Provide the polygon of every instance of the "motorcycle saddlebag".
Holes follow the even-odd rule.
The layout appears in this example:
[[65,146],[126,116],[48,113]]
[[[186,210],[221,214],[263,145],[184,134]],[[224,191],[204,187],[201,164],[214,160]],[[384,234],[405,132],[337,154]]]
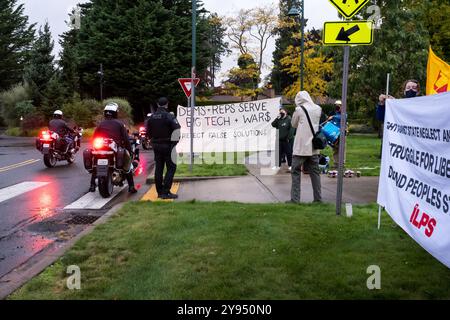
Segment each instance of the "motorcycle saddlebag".
[[116,168],[118,169],[122,169],[124,168],[125,156],[126,149],[119,147],[117,152],[116,159]]
[[41,150],[42,146],[42,144],[39,138],[36,138],[35,142],[36,148],[37,150]]
[[93,167],[93,161],[92,150],[90,149],[85,149],[83,153],[83,158],[84,166],[86,170],[91,171]]

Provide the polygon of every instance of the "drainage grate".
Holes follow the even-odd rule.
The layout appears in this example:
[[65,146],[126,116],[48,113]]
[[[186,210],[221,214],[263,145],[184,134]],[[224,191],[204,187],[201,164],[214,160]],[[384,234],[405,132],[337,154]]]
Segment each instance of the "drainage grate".
[[81,225],[86,225],[94,223],[99,217],[97,216],[83,216],[79,215],[81,216],[75,216],[67,222],[68,224]]

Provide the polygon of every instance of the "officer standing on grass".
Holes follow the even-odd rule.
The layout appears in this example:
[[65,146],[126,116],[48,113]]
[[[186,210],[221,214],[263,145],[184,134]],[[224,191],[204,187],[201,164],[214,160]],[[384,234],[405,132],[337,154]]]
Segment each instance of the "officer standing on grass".
[[[168,112],[168,99],[163,97],[158,100],[158,108],[156,112],[151,115],[147,122],[146,129],[147,135],[151,142],[153,148],[155,160],[155,183],[159,199],[175,199],[179,196],[170,192],[176,170],[176,152],[175,147],[180,138],[180,126],[175,116]],[[167,167],[167,171],[165,177],[163,177],[164,167]]]

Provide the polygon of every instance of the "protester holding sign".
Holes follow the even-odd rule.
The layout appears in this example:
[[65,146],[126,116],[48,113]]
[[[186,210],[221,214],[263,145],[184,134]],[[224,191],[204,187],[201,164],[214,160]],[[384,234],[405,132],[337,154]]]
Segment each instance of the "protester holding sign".
[[314,202],[321,202],[321,187],[319,163],[319,158],[320,150],[313,149],[313,133],[309,124],[309,121],[313,127],[315,132],[319,131],[320,119],[322,112],[321,107],[315,104],[312,100],[308,92],[302,91],[297,94],[295,99],[295,103],[297,107],[292,118],[292,125],[297,131],[294,142],[293,153],[292,170],[291,174],[292,176],[291,203],[300,203],[301,169],[303,164],[310,174],[313,190],[314,198]]
[[291,170],[292,162],[292,148],[290,142],[292,138],[291,134],[293,133],[292,128],[291,122],[291,118],[288,114],[286,109],[281,106],[280,109],[280,113],[276,119],[272,122],[272,126],[278,130],[279,152],[278,167],[274,167],[273,169],[280,169],[282,160],[285,156],[290,170]]
[[[380,133],[381,139],[383,139],[384,129],[385,109],[386,99],[396,99],[389,95],[381,94],[379,97],[379,102],[376,107],[376,117],[381,123],[380,129]],[[420,95],[420,83],[416,80],[411,79],[406,81],[403,87],[404,89],[404,98],[412,98]],[[380,157],[381,159],[381,152]]]

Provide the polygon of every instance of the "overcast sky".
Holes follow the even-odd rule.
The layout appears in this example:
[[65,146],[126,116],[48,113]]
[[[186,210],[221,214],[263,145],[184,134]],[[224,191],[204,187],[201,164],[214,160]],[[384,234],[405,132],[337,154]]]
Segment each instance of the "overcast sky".
[[[29,16],[32,23],[36,22],[41,25],[48,21],[55,41],[55,53],[60,52],[60,47],[58,43],[58,36],[69,29],[64,21],[67,20],[70,9],[78,3],[83,2],[88,2],[85,0],[18,0],[25,4],[25,13]],[[305,0],[305,15],[308,20],[308,28],[322,28],[324,21],[330,21],[337,20],[337,12],[332,6],[328,0]],[[257,6],[272,4],[274,7],[278,7],[278,0],[204,0],[204,4],[207,10],[211,12],[216,12],[220,15],[230,15],[242,8],[248,9]],[[221,75],[228,70],[236,65],[237,54],[232,54],[231,56],[224,58]],[[272,53],[274,49],[274,40],[272,40],[265,54],[264,60],[265,64],[272,65]],[[269,68],[264,71],[264,76],[269,72]]]

